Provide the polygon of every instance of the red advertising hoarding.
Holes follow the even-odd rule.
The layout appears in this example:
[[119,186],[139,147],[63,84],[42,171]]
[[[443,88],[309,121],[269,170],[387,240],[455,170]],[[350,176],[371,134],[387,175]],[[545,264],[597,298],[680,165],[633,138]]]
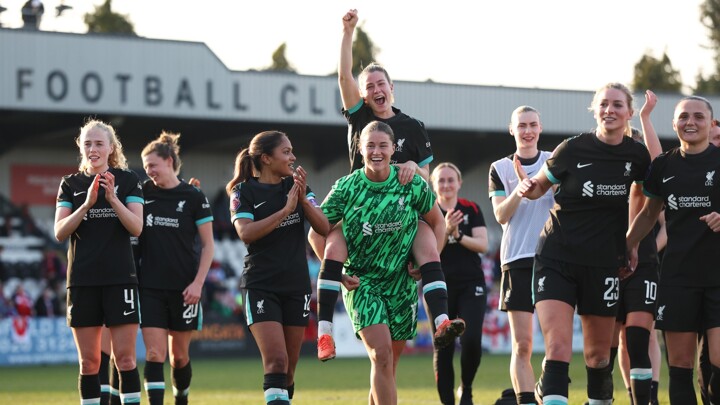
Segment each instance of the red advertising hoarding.
[[77,166],[45,165],[28,165],[16,164],[11,166],[11,179],[10,198],[13,203],[17,205],[54,205],[56,200],[58,190],[62,176],[73,173],[77,171]]

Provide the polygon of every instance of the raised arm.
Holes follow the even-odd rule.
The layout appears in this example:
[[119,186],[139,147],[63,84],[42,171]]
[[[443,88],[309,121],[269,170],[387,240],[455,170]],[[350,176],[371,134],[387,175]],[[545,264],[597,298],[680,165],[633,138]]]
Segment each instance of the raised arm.
[[344,108],[348,109],[353,107],[359,103],[361,97],[358,85],[353,76],[352,70],[353,62],[352,50],[353,34],[358,21],[357,10],[351,8],[343,17],[343,31],[338,68],[338,83]]
[[650,116],[657,103],[657,97],[651,90],[647,90],[645,94],[645,102],[640,111],[641,125],[645,144],[650,154],[651,159],[654,159],[662,153],[662,148],[658,137],[651,120]]

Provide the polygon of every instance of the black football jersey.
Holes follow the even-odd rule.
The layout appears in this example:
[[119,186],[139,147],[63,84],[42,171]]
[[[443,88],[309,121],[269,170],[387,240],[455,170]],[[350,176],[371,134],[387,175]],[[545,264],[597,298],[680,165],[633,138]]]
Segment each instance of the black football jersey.
[[688,156],[678,148],[667,151],[656,158],[653,162],[644,185],[645,194],[652,198],[661,198],[665,204],[665,214],[668,240],[662,260],[660,281],[662,285],[680,285],[694,287],[720,287],[720,272],[718,268],[720,261],[720,233],[715,233],[699,218],[707,214],[720,211],[720,149],[710,145],[704,152]]
[[559,186],[554,198],[556,202],[539,240],[537,253],[548,258],[577,264],[604,267],[622,266],[625,256],[625,236],[628,226],[628,201],[632,182],[643,182],[651,158],[645,146],[625,136],[619,145],[609,145],[599,140],[594,133],[585,133],[562,141],[543,169],[549,180]]
[[[294,212],[287,217],[269,234],[247,245],[248,252],[245,258],[245,265],[240,284],[243,288],[263,290],[286,294],[309,294],[311,290],[306,254],[305,217],[302,206],[298,203]],[[292,176],[287,176],[278,184],[268,184],[260,183],[254,178],[236,185],[231,192],[230,213],[232,221],[241,218],[245,218],[255,221],[263,219],[282,209],[287,201],[287,195],[294,183]],[[305,194],[312,199],[316,198],[308,186]]]
[[[97,201],[84,217],[81,223],[70,237],[68,252],[67,287],[84,286],[100,286],[124,284],[138,284],[136,270],[131,247],[130,234],[120,221],[111,205],[106,201],[104,188],[99,187]],[[86,200],[88,189],[95,177],[79,172],[63,177],[58,191],[57,206],[69,208],[73,211],[77,210]],[[115,176],[115,193],[126,206],[130,203],[143,203],[143,195],[138,176],[133,171],[112,168],[108,170]]]
[[359,141],[361,132],[366,125],[373,121],[380,121],[390,125],[394,133],[396,150],[391,159],[391,163],[404,163],[410,161],[416,162],[420,168],[428,164],[434,159],[428,134],[422,122],[403,113],[399,109],[392,107],[395,115],[388,119],[382,119],[375,116],[370,108],[361,100],[357,105],[349,110],[342,110],[348,122],[348,143],[351,172],[364,166],[363,159],[359,151],[360,145]]
[[[442,251],[440,257],[445,277],[448,282],[477,281],[484,283],[485,279],[479,254],[468,249],[451,239],[446,245]],[[459,198],[455,208],[463,213],[463,220],[458,226],[460,231],[467,236],[472,236],[472,228],[481,227],[486,226],[483,215],[476,203],[462,198]],[[442,209],[443,216],[447,213]]]
[[194,280],[198,270],[199,257],[194,248],[199,226],[214,220],[208,200],[201,190],[184,182],[171,189],[163,189],[156,186],[150,179],[142,185],[145,201],[143,217],[144,223],[143,231],[139,239],[140,255],[139,259],[140,265],[138,273],[141,288],[149,288],[182,291]]

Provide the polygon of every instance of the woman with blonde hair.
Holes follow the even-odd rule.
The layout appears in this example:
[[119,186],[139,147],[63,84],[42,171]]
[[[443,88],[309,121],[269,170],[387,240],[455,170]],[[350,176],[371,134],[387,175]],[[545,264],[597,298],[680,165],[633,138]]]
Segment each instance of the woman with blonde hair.
[[576,307],[582,323],[584,344],[583,348],[587,374],[587,391],[589,402],[596,404],[611,404],[613,395],[610,355],[619,295],[620,269],[626,267],[624,240],[631,205],[640,205],[644,199],[637,183],[642,183],[651,159],[645,146],[624,135],[631,133],[629,123],[633,114],[632,93],[621,83],[609,83],[596,91],[590,108],[597,122],[596,130],[563,141],[537,174],[522,181],[518,189],[519,196],[534,199],[540,198],[554,185],[558,185],[554,206],[543,230],[537,247],[534,268],[533,290],[535,307],[544,337],[546,353],[542,376],[536,387],[536,398],[540,404],[568,404],[568,371],[572,352],[573,318]]
[[128,169],[122,146],[112,126],[93,119],[82,127],[76,142],[81,154],[79,172],[63,177],[58,193],[55,220],[55,236],[59,242],[69,239],[67,279],[67,319],[77,346],[80,366],[79,389],[83,404],[99,404],[101,395],[100,380],[98,374],[101,361],[101,326],[109,327],[114,359],[120,375],[120,396],[123,403],[140,402],[140,381],[136,365],[135,344],[140,316],[138,301],[138,282],[130,242],[130,236],[139,236],[143,227],[142,212],[144,199],[137,175]]

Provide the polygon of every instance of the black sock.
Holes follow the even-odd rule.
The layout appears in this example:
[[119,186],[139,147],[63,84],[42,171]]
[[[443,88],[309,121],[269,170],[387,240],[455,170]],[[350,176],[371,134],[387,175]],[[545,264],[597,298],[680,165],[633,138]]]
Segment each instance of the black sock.
[[289,405],[289,400],[287,388],[287,375],[284,373],[273,373],[271,374],[265,374],[264,377],[263,387],[265,399],[267,405]]
[[120,378],[118,370],[114,358],[112,360],[109,364],[110,370],[110,382],[111,390],[110,405],[121,405],[119,386],[120,386]]
[[91,375],[80,375],[78,381],[78,387],[80,395],[83,400],[97,400],[99,403],[100,397],[100,383],[98,374],[93,374]]
[[592,368],[586,366],[587,378],[587,392],[589,400],[599,400],[601,401],[612,400],[613,396],[612,365],[608,364],[607,366],[600,368]]
[[541,384],[543,397],[551,395],[561,396],[567,402],[569,387],[569,363],[555,360],[546,360],[544,368],[541,377],[540,386]]
[[517,401],[517,403],[522,405],[533,404],[537,404],[535,397],[533,392],[522,392],[516,395]]
[[697,401],[693,383],[693,369],[670,366],[669,369],[669,394],[671,404],[697,405]]
[[164,400],[165,384],[163,371],[164,363],[150,361],[146,361],[144,369],[144,384],[150,405],[162,405]]
[[650,335],[650,331],[641,327],[631,326],[626,328],[627,351],[629,356],[631,385],[634,403],[639,404],[649,404],[650,400],[650,391],[652,379],[652,368],[648,351]]
[[101,388],[100,401],[100,405],[110,405],[110,392],[109,373],[110,355],[104,352],[101,352],[101,357],[99,373],[99,379]]
[[288,396],[289,400],[292,400],[294,395],[295,384],[294,383],[292,384],[287,386]]
[[433,325],[435,320],[439,315],[447,314],[448,310],[448,299],[447,288],[444,276],[440,262],[430,262],[423,265],[419,268],[422,278],[422,288],[425,301],[430,314],[428,314]]
[[658,405],[659,403],[658,397],[659,385],[659,381],[652,381],[651,384],[651,405]]
[[342,275],[343,263],[329,259],[325,259],[322,264],[320,270],[317,283],[317,296],[318,320],[332,322],[333,320],[334,311],[340,290]]
[[120,398],[122,403],[139,403],[141,395],[141,387],[139,373],[136,366],[134,369],[126,371],[119,371],[120,377]]
[[189,395],[189,389],[192,377],[192,371],[191,362],[189,361],[183,368],[172,368],[171,370],[173,389],[176,404],[186,402]]

